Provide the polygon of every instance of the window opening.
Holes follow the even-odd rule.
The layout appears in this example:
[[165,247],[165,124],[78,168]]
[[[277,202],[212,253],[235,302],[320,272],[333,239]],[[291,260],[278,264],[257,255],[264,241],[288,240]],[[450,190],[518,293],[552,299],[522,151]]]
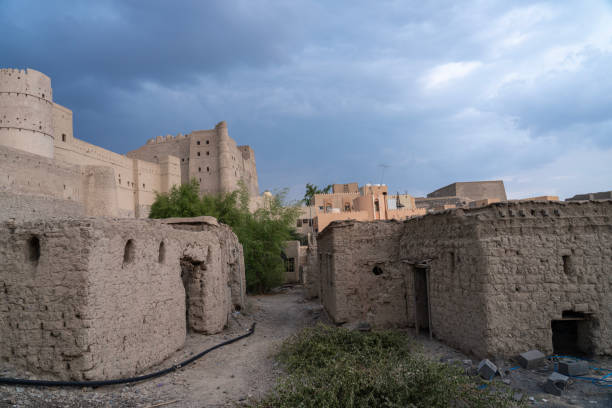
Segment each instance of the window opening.
[[32,236],[27,243],[27,258],[30,262],[34,263],[38,263],[40,256],[41,252],[40,245],[40,239],[36,236]]
[[158,262],[160,263],[164,263],[165,261],[166,251],[165,244],[162,240],[162,242],[160,242],[158,254]]
[[377,276],[381,275],[383,274],[383,270],[378,266],[375,266],[372,271],[373,274]]
[[134,262],[135,256],[135,246],[134,241],[133,239],[129,239],[126,244],[124,250],[123,265],[126,265]]

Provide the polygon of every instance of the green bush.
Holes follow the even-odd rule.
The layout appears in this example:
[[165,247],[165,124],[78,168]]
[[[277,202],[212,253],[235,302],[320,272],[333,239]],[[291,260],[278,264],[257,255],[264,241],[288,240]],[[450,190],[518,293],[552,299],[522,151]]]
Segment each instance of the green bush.
[[320,325],[303,330],[283,344],[279,357],[289,374],[281,379],[273,392],[254,406],[261,407],[483,407],[510,407],[516,404],[505,391],[489,392],[477,388],[478,384],[464,374],[462,369],[444,364],[430,361],[414,350],[414,346],[403,333],[388,331],[365,333]]
[[199,196],[199,184],[194,178],[190,183],[173,187],[168,194],[157,194],[156,199],[151,208],[149,218],[190,217],[206,215],[214,217],[231,227],[243,246],[246,272],[247,291],[251,293],[263,293],[283,283],[284,263],[281,255],[285,242],[295,238],[294,226],[300,210],[296,206],[283,206],[285,191],[269,198],[265,206],[252,213],[248,210],[249,196],[245,186],[241,184],[240,189],[231,193]]

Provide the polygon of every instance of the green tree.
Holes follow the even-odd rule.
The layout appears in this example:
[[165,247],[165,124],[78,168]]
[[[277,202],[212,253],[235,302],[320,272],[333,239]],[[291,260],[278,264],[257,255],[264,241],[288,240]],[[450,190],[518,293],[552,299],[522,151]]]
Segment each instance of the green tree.
[[150,218],[186,217],[206,215],[212,216],[231,227],[243,246],[246,273],[247,291],[254,293],[266,292],[283,283],[284,263],[281,255],[285,241],[293,239],[295,232],[294,226],[300,210],[296,205],[285,205],[286,189],[266,200],[265,206],[252,213],[248,210],[249,196],[245,185],[240,183],[240,189],[230,193],[198,196],[199,184],[195,179],[189,183],[179,186],[174,186],[168,194],[157,194],[156,199],[151,208]]
[[328,185],[322,188],[320,188],[313,184],[307,182],[306,187],[306,192],[303,199],[304,203],[308,206],[314,205],[314,194],[326,194],[330,193],[332,189],[332,185]]

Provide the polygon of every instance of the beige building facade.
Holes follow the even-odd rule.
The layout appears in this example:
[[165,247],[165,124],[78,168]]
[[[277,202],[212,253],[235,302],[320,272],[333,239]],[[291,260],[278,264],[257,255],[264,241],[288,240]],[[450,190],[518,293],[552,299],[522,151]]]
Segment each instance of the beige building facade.
[[307,223],[310,228],[309,232],[316,234],[324,229],[330,222],[338,220],[352,220],[363,221],[396,219],[400,220],[425,214],[426,210],[416,208],[413,198],[408,194],[392,196],[389,195],[387,186],[383,184],[367,184],[361,187],[356,183],[349,183],[345,184],[333,184],[332,194],[315,194],[312,207],[304,207],[303,214],[309,214],[309,219],[304,217],[298,221],[298,228],[307,229],[304,227]]
[[[60,200],[73,207],[77,205],[85,215],[136,218],[146,218],[157,193],[166,193],[174,186],[196,178],[200,183],[202,193],[228,192],[237,189],[240,181],[244,182],[252,198],[258,199],[258,183],[253,150],[248,146],[238,146],[229,136],[225,122],[221,122],[212,130],[195,131],[188,135],[168,136],[149,140],[145,146],[124,156],[75,138],[73,132],[73,116],[70,110],[53,102],[50,78],[36,70],[0,69],[0,154],[4,157],[0,164],[0,193],[7,192],[20,195],[24,205],[43,198]],[[3,218],[13,217],[10,213],[5,212]]]

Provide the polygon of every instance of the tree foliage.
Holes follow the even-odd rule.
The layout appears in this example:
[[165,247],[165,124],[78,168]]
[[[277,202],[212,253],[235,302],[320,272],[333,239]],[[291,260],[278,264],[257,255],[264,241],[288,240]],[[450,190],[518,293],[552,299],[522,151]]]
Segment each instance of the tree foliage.
[[286,190],[267,198],[264,206],[252,213],[248,209],[249,197],[246,187],[241,183],[239,190],[230,193],[199,196],[199,184],[194,178],[190,183],[173,187],[169,193],[157,194],[156,199],[151,208],[149,218],[192,217],[206,215],[214,217],[231,227],[243,246],[246,274],[247,291],[254,293],[263,293],[283,283],[285,266],[281,255],[286,241],[294,238],[295,234],[294,226],[299,213],[299,207],[284,205]]
[[314,204],[314,194],[326,194],[330,193],[332,189],[332,185],[328,185],[324,187],[320,188],[313,184],[307,182],[306,187],[306,191],[303,199],[306,205],[309,206]]

